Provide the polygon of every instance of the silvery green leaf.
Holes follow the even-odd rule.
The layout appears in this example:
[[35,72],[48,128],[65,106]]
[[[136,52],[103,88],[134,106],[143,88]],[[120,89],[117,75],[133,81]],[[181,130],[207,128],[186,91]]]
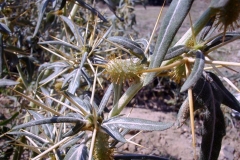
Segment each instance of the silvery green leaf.
[[19,82],[8,79],[0,79],[0,87],[10,86],[19,84]]
[[87,58],[88,52],[85,52],[82,57],[81,62],[78,68],[77,67],[77,71],[75,75],[73,75],[73,79],[71,81],[69,85],[68,90],[70,93],[75,93],[78,88],[79,88],[81,80],[82,73],[82,69],[85,62]]
[[177,119],[175,123],[175,125],[177,128],[181,127],[188,118],[189,118],[190,114],[189,101],[188,97],[187,97],[182,104],[178,112]]
[[201,31],[199,35],[198,41],[201,43],[202,42],[204,42],[208,35],[211,35],[211,32],[210,31],[213,27],[214,22],[216,18],[217,17],[213,16],[204,27]]
[[117,8],[115,4],[115,2],[114,4],[112,0],[104,0],[105,3],[106,1],[106,3],[109,8],[120,21],[124,21],[124,19],[120,17],[118,17],[117,13],[116,15],[116,10]]
[[178,45],[176,46],[175,46],[169,49],[167,53],[164,58],[164,60],[168,60],[178,56],[184,53],[186,53],[190,51],[190,48],[186,47],[188,46],[182,45]]
[[[55,135],[53,133],[53,128],[54,128],[52,124],[45,124],[41,125],[46,135],[52,139],[54,139]],[[35,120],[41,120],[45,118],[44,116],[34,111],[30,110],[29,111],[29,112],[33,117]]]
[[189,89],[189,88],[194,86],[198,80],[202,75],[204,69],[205,61],[204,55],[200,50],[196,50],[198,51],[195,51],[196,55],[195,62],[192,70],[189,76],[181,88],[180,92],[183,92]]
[[85,102],[80,98],[76,96],[69,92],[65,91],[64,93],[66,97],[73,105],[77,106],[77,108],[79,108],[83,114],[85,116],[91,113],[91,110],[87,104],[85,104]]
[[73,34],[75,38],[79,44],[83,44],[83,38],[81,38],[81,34],[80,36],[78,29],[79,31],[79,27],[70,19],[69,18],[62,15],[60,15],[61,18],[66,24],[70,29]]
[[[120,147],[125,144],[123,143],[122,143],[117,146],[116,146],[120,141],[114,138],[115,140],[111,142],[110,147],[111,148],[115,148],[113,147],[118,148]],[[128,132],[129,134],[130,130],[128,129],[123,129],[120,133],[123,138]]]
[[94,8],[90,6],[90,5],[86,3],[82,0],[74,0],[76,1],[83,7],[91,11],[94,15],[98,16],[102,21],[103,19],[103,22],[107,22],[107,21],[103,15]]
[[71,113],[67,113],[66,116],[71,117],[73,117],[83,119],[84,118],[81,114],[73,112],[69,112]]
[[52,106],[52,104],[53,100],[47,97],[51,95],[50,94],[49,90],[43,87],[40,87],[41,91],[43,94],[44,95],[46,95],[45,100],[45,104],[46,102],[47,106]]
[[77,69],[74,69],[73,71],[67,74],[63,75],[64,79],[62,83],[62,88],[66,87],[68,82],[69,82],[76,73],[77,71]]
[[110,25],[112,26],[108,28],[108,29],[101,38],[97,45],[95,46],[99,46],[103,41],[111,32],[113,28],[113,25]]
[[37,2],[38,4],[38,17],[37,24],[35,28],[35,30],[32,37],[35,37],[36,36],[41,24],[43,17],[44,14],[46,10],[47,6],[50,1],[51,0],[42,0],[41,2]]
[[72,147],[70,149],[67,153],[67,154],[64,159],[65,160],[88,160],[89,155],[88,150],[88,149],[85,144],[78,144],[76,145],[75,145]]
[[69,64],[65,61],[56,61],[58,62],[48,63],[44,63],[39,67],[38,71],[40,71],[44,69],[48,69],[61,68],[65,68],[69,66]]
[[48,76],[44,79],[39,82],[39,84],[44,84],[48,83],[59,76],[68,71],[70,67],[66,67],[68,68],[55,68],[53,72],[54,73],[50,73],[52,74]]
[[91,100],[90,96],[92,95],[89,94],[85,94],[83,100],[83,102],[89,107],[87,108],[95,109],[96,114],[98,110],[98,105],[96,103],[94,98],[92,105],[91,102],[90,104]]
[[85,125],[86,123],[82,121],[83,122],[76,123],[74,127],[69,130],[69,131],[62,135],[64,136],[62,136],[63,138],[77,134]]
[[[173,0],[170,6],[167,11],[166,15],[161,23],[160,29],[156,44],[153,55],[152,55],[150,63],[149,69],[159,67],[164,59],[165,55],[171,44],[173,39],[175,36],[179,28],[184,20],[190,9],[193,2],[193,0]],[[144,86],[148,84],[152,81],[156,74],[156,73],[152,72],[154,73],[148,73],[144,81]]]
[[3,23],[0,23],[0,32],[6,34],[11,34],[11,31],[7,25]]
[[110,136],[116,140],[120,142],[125,143],[127,142],[123,135],[119,132],[119,128],[118,128],[113,125],[104,125],[104,124],[101,126],[104,131]]
[[59,149],[60,150],[64,150],[64,149],[73,145],[77,143],[85,134],[85,132],[81,132],[80,134],[72,138],[61,146]]
[[102,113],[108,102],[110,98],[110,97],[113,93],[113,86],[114,86],[112,82],[111,84],[108,88],[103,97],[100,103],[98,111],[98,114],[102,114]]
[[44,84],[49,82],[50,81],[54,79],[60,75],[61,75],[65,72],[69,70],[68,69],[71,67],[67,62],[63,61],[57,61],[59,62],[49,63],[45,63],[39,67],[38,71],[42,71],[43,69],[48,70],[53,70],[53,73],[52,73],[44,79],[39,82],[40,84]]
[[157,122],[143,119],[136,118],[122,117],[114,117],[110,119],[103,122],[102,127],[106,127],[106,126],[110,127],[113,126],[119,128],[124,128],[132,130],[137,130],[152,131],[159,130],[157,131],[165,130],[169,128],[174,124],[172,123]]
[[142,60],[146,59],[145,54],[144,56],[144,52],[139,44],[125,37],[117,36],[113,36],[115,37],[109,37],[108,40],[121,45],[127,49],[129,49],[132,54]]
[[42,42],[38,42],[38,44],[42,45],[40,44],[50,44],[63,45],[77,50],[80,51],[80,48],[76,46],[71,44],[64,41],[46,41]]
[[[135,42],[139,44],[143,45],[143,46],[144,50],[143,48],[144,51],[147,47],[149,43],[147,39],[143,38],[139,39],[136,39]],[[150,45],[148,51],[149,49],[148,53],[150,54],[144,56],[148,57],[146,56],[151,55],[153,54],[154,47],[153,46],[153,45]]]
[[27,131],[23,132],[19,132],[15,131],[17,132],[9,132],[6,134],[15,135],[22,136],[26,136],[30,137],[30,138],[35,140],[43,144],[49,143],[48,142],[48,141],[38,136],[37,136],[34,134],[30,132],[25,132]]
[[[84,78],[87,83],[89,88],[92,86],[93,82],[93,78],[90,78],[90,76],[86,70],[86,68],[84,67],[82,67],[81,71]],[[88,90],[87,88],[86,90]]]
[[12,130],[16,130],[19,129],[33,126],[38,125],[44,124],[57,123],[74,123],[83,122],[81,121],[85,122],[87,121],[78,118],[70,117],[62,117],[58,116],[60,117],[54,117],[41,119],[39,120],[35,120],[19,125],[16,126],[12,128]]

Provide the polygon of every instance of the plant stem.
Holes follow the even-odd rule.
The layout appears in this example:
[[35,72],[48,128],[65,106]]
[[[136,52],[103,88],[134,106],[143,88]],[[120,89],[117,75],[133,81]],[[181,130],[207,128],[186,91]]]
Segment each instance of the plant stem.
[[[193,27],[194,31],[194,35],[197,36],[198,34],[202,29],[215,14],[216,12],[217,11],[209,7],[198,20],[194,25]],[[193,34],[192,33],[192,29],[190,28],[184,35],[175,45],[175,46],[185,44],[191,39]]]
[[132,99],[138,92],[142,87],[143,86],[143,82],[139,82],[135,84],[134,83],[131,87],[130,86],[127,90],[122,96],[119,100],[119,102],[115,105],[114,106],[110,112],[108,116],[108,118],[110,118],[117,115],[121,113],[121,112],[125,107]]

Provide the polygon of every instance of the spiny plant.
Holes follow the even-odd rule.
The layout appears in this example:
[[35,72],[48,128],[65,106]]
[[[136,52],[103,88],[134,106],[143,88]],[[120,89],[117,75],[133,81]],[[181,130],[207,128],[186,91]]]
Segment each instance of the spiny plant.
[[[216,65],[228,68],[232,65],[237,67],[240,63],[215,61],[209,54],[216,49],[240,38],[240,33],[226,30],[239,19],[236,9],[236,16],[229,21],[226,10],[232,5],[238,4],[230,0],[220,1],[213,0],[205,12],[189,30],[176,44],[171,44],[177,32],[192,6],[193,0],[173,0],[161,23],[160,29],[153,53],[149,48],[152,40],[140,39],[133,37],[120,35],[114,23],[109,23],[107,17],[93,7],[95,3],[81,0],[71,1],[62,0],[59,4],[53,0],[44,0],[35,2],[24,1],[15,3],[19,6],[20,11],[12,11],[21,15],[13,18],[3,11],[3,17],[9,21],[1,24],[1,55],[7,57],[3,53],[10,52],[13,56],[4,61],[1,57],[1,75],[9,78],[1,79],[1,86],[9,86],[9,91],[18,95],[21,106],[25,113],[19,121],[20,125],[17,125],[1,136],[15,135],[14,143],[18,147],[14,155],[14,159],[20,159],[24,147],[29,150],[28,157],[32,159],[46,158],[61,159],[95,159],[103,160],[114,159],[114,148],[117,143],[135,143],[124,137],[130,130],[161,131],[173,126],[173,122],[157,122],[120,115],[122,111],[142,87],[152,82],[154,78],[164,76],[170,69],[169,77],[178,82],[185,78],[186,80],[181,88],[181,92],[188,91],[188,97],[181,106],[175,125],[180,128],[190,115],[194,145],[194,119],[193,112],[199,109],[203,110],[204,117],[202,141],[200,154],[200,159],[207,160],[217,159],[220,151],[222,138],[226,134],[223,114],[219,105],[224,104],[240,112],[240,105],[233,95],[227,90],[216,74],[204,70],[205,64],[210,64],[215,71],[221,76],[220,72]],[[21,29],[11,30],[12,25],[16,28],[18,20],[23,18],[23,14],[28,14],[27,19],[35,25],[24,28],[29,36],[22,35]],[[118,23],[124,23],[113,2],[109,0],[105,1],[118,19]],[[97,100],[97,90],[101,90],[107,82],[108,86],[101,100]],[[121,1],[119,6],[121,11],[127,10],[131,1]],[[37,20],[28,13],[35,11],[31,7],[38,8]],[[223,32],[213,33],[215,27],[223,25]],[[112,103],[109,113],[103,113],[108,107],[108,103],[112,96]],[[131,86],[122,94],[122,89],[127,82]],[[15,66],[7,69],[6,64],[14,62],[16,60]],[[14,8],[11,3],[6,4],[6,8]],[[10,72],[14,69],[18,71],[14,75]],[[143,155],[141,158],[156,158]],[[125,158],[132,158],[128,154]],[[24,55],[27,50],[30,54]],[[40,58],[36,53],[42,54]],[[239,11],[239,6],[235,6]],[[28,100],[28,104],[23,99]],[[22,42],[26,42],[24,46]],[[6,71],[2,68],[6,67]]]

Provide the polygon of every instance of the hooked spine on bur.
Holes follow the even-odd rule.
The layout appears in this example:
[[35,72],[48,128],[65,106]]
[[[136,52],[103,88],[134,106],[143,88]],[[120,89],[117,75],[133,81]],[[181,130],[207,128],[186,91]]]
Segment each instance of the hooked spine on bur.
[[139,62],[134,62],[133,60],[129,59],[115,59],[108,61],[104,66],[104,67],[108,76],[111,80],[111,81],[115,83],[119,83],[119,84],[127,80],[127,81],[132,82],[139,82],[142,74],[142,73],[139,72],[145,69],[145,65],[144,65]]

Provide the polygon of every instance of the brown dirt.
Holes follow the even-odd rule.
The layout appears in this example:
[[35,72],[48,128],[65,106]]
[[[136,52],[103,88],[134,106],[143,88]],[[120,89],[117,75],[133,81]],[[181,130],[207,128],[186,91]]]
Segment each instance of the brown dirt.
[[[190,160],[194,159],[194,150],[192,146],[192,138],[190,125],[188,120],[181,128],[177,129],[174,127],[165,131],[153,132],[143,132],[138,135],[131,140],[135,142],[144,147],[140,147],[133,144],[128,143],[119,148],[119,152],[139,153],[143,154],[160,156],[167,157],[170,159],[177,159]],[[240,121],[235,119],[231,117],[229,109],[225,114],[227,127],[227,133],[222,142],[222,147],[220,153],[219,160],[235,160],[240,159]],[[150,38],[150,34],[154,27],[158,14],[160,10],[160,7],[148,6],[146,10],[141,6],[137,6],[135,10],[136,15],[137,19],[137,24],[134,28],[138,31],[140,36],[146,37]],[[142,118],[156,121],[169,122],[174,122],[177,116],[177,112],[173,111],[164,112],[155,110],[140,108],[139,109],[137,105],[131,112],[130,117]],[[237,41],[236,43],[231,44],[217,50],[215,54],[212,55],[220,60],[226,59],[224,60],[239,61],[240,57],[237,49],[235,49],[239,46],[238,44],[236,48]],[[199,0],[194,2],[193,7],[190,13],[192,18],[193,22],[200,16],[209,4],[210,0]],[[196,137],[197,140],[196,145],[196,153],[198,156],[201,142],[201,121],[195,119]],[[188,19],[184,21],[184,22],[178,33],[176,40],[180,38],[186,30],[190,27],[190,23]],[[124,113],[128,114],[131,109],[127,108]],[[135,133],[127,135],[128,138],[132,137]],[[164,14],[168,7],[164,7],[163,14]],[[161,104],[158,104],[157,107],[162,108]]]

